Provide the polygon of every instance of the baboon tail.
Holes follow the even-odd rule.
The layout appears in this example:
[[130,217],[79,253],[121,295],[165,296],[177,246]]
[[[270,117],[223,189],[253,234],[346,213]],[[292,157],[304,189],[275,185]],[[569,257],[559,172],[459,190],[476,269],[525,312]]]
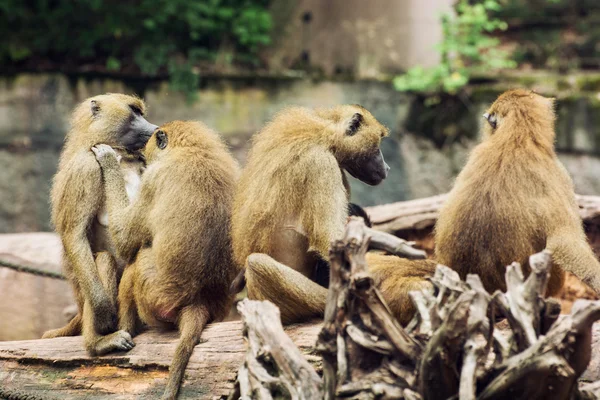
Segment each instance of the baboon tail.
[[192,305],[182,308],[179,318],[179,323],[180,339],[178,344],[171,364],[166,388],[163,396],[163,400],[175,400],[177,396],[187,365],[195,347],[200,341],[201,334],[210,317],[208,310],[204,305]]
[[42,337],[44,339],[60,337],[71,336],[76,336],[81,334],[82,330],[82,323],[81,314],[79,311],[64,327],[46,331]]

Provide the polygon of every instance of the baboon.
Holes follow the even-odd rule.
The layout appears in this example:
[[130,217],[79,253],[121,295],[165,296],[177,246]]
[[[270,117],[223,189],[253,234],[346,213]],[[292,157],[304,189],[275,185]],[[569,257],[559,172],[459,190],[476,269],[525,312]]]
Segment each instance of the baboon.
[[140,98],[121,94],[104,94],[87,99],[74,110],[71,121],[71,128],[67,135],[51,191],[52,221],[61,238],[64,249],[64,268],[74,290],[79,310],[77,314],[65,327],[45,332],[43,338],[76,335],[83,331],[86,348],[90,354],[97,355],[116,350],[129,350],[133,344],[127,332],[115,332],[117,325],[117,311],[116,307],[117,285],[124,264],[116,258],[115,250],[107,231],[101,170],[89,148],[99,142],[108,143],[117,149],[121,158],[120,171],[127,183],[127,189],[130,196],[135,196],[145,162],[140,152],[156,127],[144,118],[145,104]]
[[229,286],[239,269],[233,261],[229,229],[235,184],[238,173],[238,166],[219,136],[199,122],[174,121],[161,126],[154,134],[144,151],[147,162],[138,197],[129,205],[123,181],[114,152],[107,145],[98,145],[92,148],[102,169],[109,217],[109,229],[119,255],[128,262],[119,286],[119,328],[134,336],[140,321],[154,327],[178,327],[181,337],[174,356],[164,398],[174,400],[195,345],[199,343],[202,331],[207,322],[220,320],[227,315],[233,302],[233,296],[229,294]]
[[587,242],[575,198],[572,181],[555,154],[554,101],[528,90],[516,89],[501,94],[485,114],[484,140],[472,152],[466,165],[459,175],[441,211],[435,229],[435,256],[437,261],[456,270],[464,280],[467,273],[478,273],[487,291],[505,290],[505,266],[516,260],[524,266],[524,272],[529,273],[528,257],[546,248],[553,252],[553,265],[546,295],[555,295],[560,289],[564,280],[564,271],[571,271],[598,292],[600,288],[600,265]]
[[[386,178],[389,168],[384,160],[379,146],[382,138],[389,133],[366,109],[357,105],[344,105],[326,109],[290,108],[282,111],[254,137],[249,156],[236,190],[232,223],[232,235],[235,261],[240,265],[246,265],[245,280],[248,286],[248,296],[253,299],[270,300],[280,307],[282,322],[288,323],[323,314],[327,290],[313,282],[325,276],[327,287],[329,274],[318,271],[327,263],[330,243],[342,236],[349,210],[349,188],[344,169],[356,178],[370,185],[376,185]],[[231,286],[234,293],[244,285],[244,275],[239,275]],[[394,289],[407,297],[401,284]],[[399,278],[406,270],[398,267]]]

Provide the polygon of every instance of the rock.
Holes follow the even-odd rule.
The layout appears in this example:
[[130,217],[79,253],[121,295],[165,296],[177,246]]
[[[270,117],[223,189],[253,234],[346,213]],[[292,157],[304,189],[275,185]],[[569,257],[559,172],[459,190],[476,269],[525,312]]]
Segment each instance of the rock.
[[[66,281],[47,278],[16,271],[0,266],[0,293],[2,297],[0,301],[0,340],[19,340],[40,338],[44,331],[62,326],[69,321],[64,314],[65,307],[75,305],[71,287]],[[28,234],[6,234],[0,235],[0,260],[34,267],[44,271],[61,272],[61,256],[62,248],[59,237],[52,233],[30,233]]]

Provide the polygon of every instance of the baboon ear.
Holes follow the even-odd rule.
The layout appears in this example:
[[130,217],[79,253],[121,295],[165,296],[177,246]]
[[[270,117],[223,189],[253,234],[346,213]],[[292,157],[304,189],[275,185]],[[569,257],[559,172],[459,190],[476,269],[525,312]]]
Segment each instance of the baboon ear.
[[91,111],[93,116],[95,116],[99,113],[100,109],[100,106],[96,100],[91,100]]
[[168,143],[168,137],[164,131],[160,130],[159,129],[156,133],[156,141],[157,147],[162,150],[166,148]]
[[349,120],[347,125],[346,134],[346,135],[351,136],[352,136],[357,132],[361,125],[363,121],[363,115],[359,113],[355,113]]

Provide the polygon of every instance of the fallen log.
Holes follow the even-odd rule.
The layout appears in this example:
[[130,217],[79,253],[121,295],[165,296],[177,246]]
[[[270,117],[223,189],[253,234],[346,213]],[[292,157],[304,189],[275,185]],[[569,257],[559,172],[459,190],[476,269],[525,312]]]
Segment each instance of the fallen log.
[[[170,364],[178,339],[177,332],[165,332],[149,331],[135,337],[136,347],[127,353],[116,353],[101,357],[89,357],[85,351],[82,337],[4,342],[0,342],[0,399],[17,394],[16,399],[46,400],[51,399],[158,399],[164,390]],[[202,333],[202,341],[195,349],[187,368],[179,399],[212,399],[224,397],[232,390],[237,372],[244,360],[247,349],[243,339],[241,320],[211,324]],[[285,327],[286,333],[316,371],[321,371],[320,358],[310,355],[322,323],[317,322]]]

